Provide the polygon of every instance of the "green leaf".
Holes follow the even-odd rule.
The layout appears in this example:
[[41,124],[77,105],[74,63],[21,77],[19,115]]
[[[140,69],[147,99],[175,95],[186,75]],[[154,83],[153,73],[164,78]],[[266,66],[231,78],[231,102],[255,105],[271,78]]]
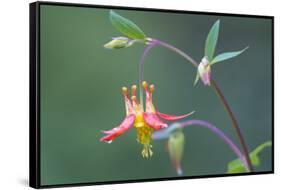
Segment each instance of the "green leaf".
[[123,17],[111,10],[110,13],[110,20],[114,27],[120,32],[132,39],[145,39],[146,36],[145,35],[141,29],[135,24],[131,21]]
[[[263,151],[266,147],[268,147],[272,146],[272,142],[270,141],[268,141],[260,145],[249,154],[250,155],[250,159],[253,166],[259,166],[261,162],[259,157],[258,154]],[[228,163],[228,169],[227,173],[241,173],[246,172],[245,166],[244,165],[241,161],[240,159],[236,159]]]
[[256,155],[256,156],[265,149],[265,148],[270,147],[272,146],[272,142],[270,141],[266,141],[266,142],[260,145],[253,151],[252,152],[251,154]]
[[218,38],[219,30],[220,20],[217,20],[212,27],[209,32],[205,43],[205,56],[209,57],[208,58],[208,60],[212,60],[214,55],[215,50]]
[[231,52],[226,52],[218,55],[212,60],[210,64],[213,65],[215,63],[223,61],[237,56],[244,52],[247,48],[248,50],[248,47],[244,48],[243,50]]

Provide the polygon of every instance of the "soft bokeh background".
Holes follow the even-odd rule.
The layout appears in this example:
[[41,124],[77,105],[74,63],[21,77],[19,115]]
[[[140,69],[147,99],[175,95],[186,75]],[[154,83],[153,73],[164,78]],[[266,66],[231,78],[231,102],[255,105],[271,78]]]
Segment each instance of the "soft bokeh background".
[[[155,155],[150,159],[143,159],[140,154],[142,146],[136,142],[136,134],[134,129],[109,145],[98,141],[102,135],[100,131],[113,128],[121,122],[125,114],[124,105],[120,88],[137,83],[138,77],[138,62],[144,48],[142,45],[135,45],[131,48],[119,50],[107,50],[103,48],[103,44],[109,41],[111,36],[121,36],[112,26],[108,18],[108,10],[101,9],[55,6],[43,5],[41,9],[41,167],[42,185],[74,183],[172,177],[177,176],[171,164],[163,141],[153,142]],[[272,116],[271,93],[272,88],[271,77],[271,20],[256,18],[234,17],[203,15],[117,10],[118,13],[132,20],[140,26],[148,36],[154,37],[168,42],[187,52],[199,62],[203,56],[205,39],[210,28],[217,19],[221,20],[220,34],[216,53],[241,49],[250,46],[248,50],[238,57],[218,64],[213,67],[213,76],[222,89],[236,116],[240,127],[250,150],[267,140],[271,140]],[[165,113],[180,114],[196,109],[196,113],[191,117],[209,121],[221,129],[239,145],[229,120],[214,92],[200,84],[193,88],[193,83],[196,72],[192,66],[176,54],[160,47],[155,47],[147,58],[145,65],[145,79],[154,83],[156,87],[154,101],[160,111]],[[186,143],[183,166],[185,176],[216,174],[225,173],[227,163],[236,157],[229,147],[209,131],[196,127],[185,128]],[[268,149],[261,154],[262,164],[256,171],[271,171],[271,151]]]

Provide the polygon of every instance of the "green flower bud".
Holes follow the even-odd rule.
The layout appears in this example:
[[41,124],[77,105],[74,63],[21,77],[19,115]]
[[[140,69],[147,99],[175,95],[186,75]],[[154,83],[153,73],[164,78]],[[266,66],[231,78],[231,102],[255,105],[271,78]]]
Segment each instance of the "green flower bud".
[[181,161],[183,156],[184,146],[185,141],[184,134],[182,130],[183,129],[178,129],[176,130],[170,134],[168,141],[168,149],[170,157],[172,163],[176,169],[178,175],[182,175]]
[[126,48],[132,45],[135,41],[125,37],[115,37],[113,38],[112,39],[112,40],[104,45],[105,48],[110,49],[115,49]]

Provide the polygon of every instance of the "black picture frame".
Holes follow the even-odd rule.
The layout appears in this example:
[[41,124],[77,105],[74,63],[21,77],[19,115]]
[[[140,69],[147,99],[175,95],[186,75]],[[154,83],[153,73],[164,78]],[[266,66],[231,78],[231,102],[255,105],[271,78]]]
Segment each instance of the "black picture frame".
[[[54,2],[42,2],[38,1],[29,4],[29,13],[30,17],[29,20],[30,56],[30,77],[29,118],[30,123],[29,130],[29,186],[35,188],[45,188],[77,186],[82,186],[106,184],[119,184],[124,183],[147,182],[169,180],[178,180],[198,178],[223,177],[264,174],[274,174],[274,16],[268,16],[240,14],[221,13],[211,12],[188,11],[184,10],[171,10],[165,9],[125,7],[115,6],[68,3]],[[272,71],[272,118],[272,169],[271,171],[261,172],[256,172],[233,174],[222,174],[198,176],[178,177],[165,178],[145,179],[132,180],[112,181],[81,183],[50,185],[42,185],[40,182],[40,114],[40,44],[40,5],[49,5],[60,6],[77,7],[96,8],[125,10],[144,11],[162,12],[169,13],[181,13],[207,15],[228,16],[251,18],[261,18],[270,19],[272,23],[272,53],[271,57]]]

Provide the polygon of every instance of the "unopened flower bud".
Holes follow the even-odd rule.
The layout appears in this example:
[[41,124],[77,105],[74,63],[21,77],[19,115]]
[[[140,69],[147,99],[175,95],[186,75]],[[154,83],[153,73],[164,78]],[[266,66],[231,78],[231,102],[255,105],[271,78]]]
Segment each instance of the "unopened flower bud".
[[184,138],[184,134],[182,130],[183,129],[176,129],[175,131],[170,134],[168,141],[168,149],[172,164],[173,164],[176,170],[178,175],[182,175],[181,161],[183,156],[185,139]]
[[209,86],[211,85],[211,66],[209,62],[207,57],[206,56],[204,57],[203,58],[198,66],[198,74],[204,85]]
[[135,41],[125,37],[115,37],[113,38],[112,39],[112,40],[104,45],[105,48],[110,49],[115,49],[126,48],[132,45]]

